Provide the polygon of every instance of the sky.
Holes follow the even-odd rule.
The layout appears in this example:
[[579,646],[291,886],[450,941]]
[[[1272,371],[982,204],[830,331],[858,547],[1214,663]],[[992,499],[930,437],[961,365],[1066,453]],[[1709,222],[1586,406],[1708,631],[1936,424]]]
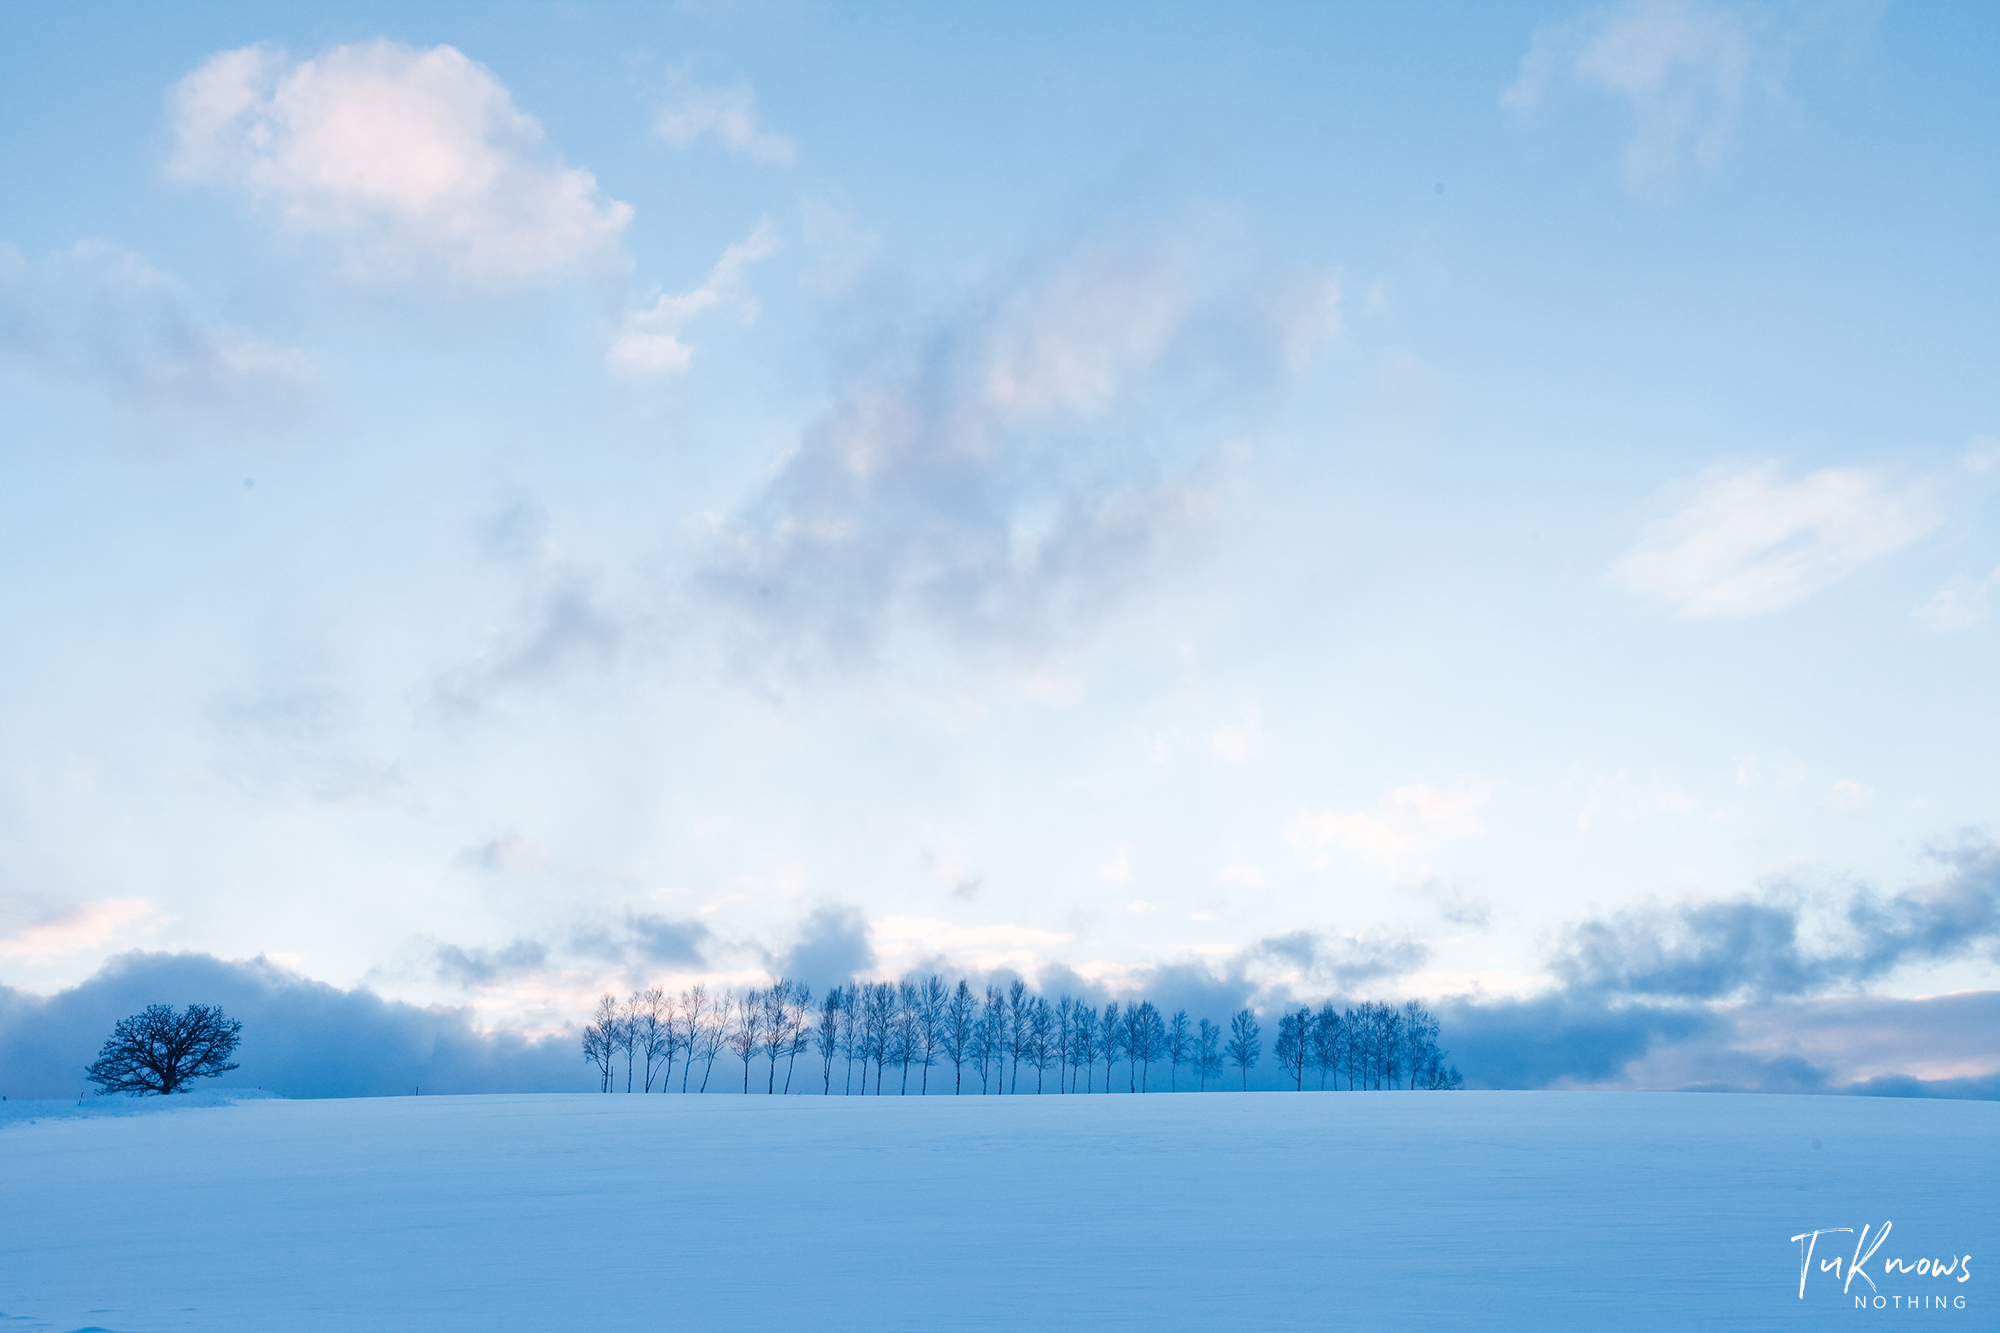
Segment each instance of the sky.
[[943,7],[699,2],[666,4],[15,6],[0,22],[0,618],[0,998],[17,1029],[153,974],[333,996],[503,1044],[566,1037],[601,990],[956,971],[1102,995],[1185,994],[1216,1006],[1422,996],[1456,1019],[1475,1085],[2000,1087],[2000,1050],[1963,1027],[2000,992],[2000,699],[1999,153],[2000,18],[1984,6],[1766,3]]

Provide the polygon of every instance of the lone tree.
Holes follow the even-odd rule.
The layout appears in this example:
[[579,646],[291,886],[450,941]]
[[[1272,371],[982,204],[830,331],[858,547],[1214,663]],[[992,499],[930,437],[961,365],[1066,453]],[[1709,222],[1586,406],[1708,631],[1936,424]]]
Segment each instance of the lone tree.
[[1231,1037],[1224,1048],[1231,1062],[1237,1066],[1242,1074],[1243,1087],[1247,1091],[1248,1072],[1255,1067],[1261,1058],[1262,1046],[1259,1026],[1251,1009],[1245,1008],[1232,1016]]
[[227,1018],[218,1006],[191,1005],[179,1014],[169,1005],[150,1005],[144,1012],[119,1021],[86,1075],[105,1094],[118,1093],[167,1095],[186,1091],[194,1078],[215,1077],[240,1067],[227,1061],[238,1043],[242,1023]]

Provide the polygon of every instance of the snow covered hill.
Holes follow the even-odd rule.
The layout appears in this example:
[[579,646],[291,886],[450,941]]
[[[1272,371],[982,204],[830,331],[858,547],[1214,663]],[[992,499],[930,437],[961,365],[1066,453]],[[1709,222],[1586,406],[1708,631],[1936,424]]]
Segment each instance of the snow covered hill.
[[[503,1330],[1604,1329],[1803,1329],[1916,1323],[1903,1309],[1917,1296],[1922,1328],[1993,1328],[2000,1104],[1853,1098],[1601,1093],[1249,1094],[1157,1096],[817,1098],[543,1095],[149,1105],[143,1114],[79,1114],[74,1103],[8,1104],[0,1128],[0,1330]],[[1818,1266],[1888,1220],[1894,1231],[1850,1286]],[[1888,1261],[1970,1254],[1970,1280],[1884,1271]],[[1819,1240],[1801,1300],[1799,1233],[1851,1226]]]

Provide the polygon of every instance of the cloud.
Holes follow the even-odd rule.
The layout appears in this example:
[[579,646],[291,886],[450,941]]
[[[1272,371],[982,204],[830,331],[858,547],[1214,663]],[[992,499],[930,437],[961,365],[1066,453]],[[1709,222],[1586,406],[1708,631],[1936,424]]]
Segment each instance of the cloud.
[[1976,474],[1983,474],[1993,470],[2000,462],[2000,441],[1990,435],[1982,433],[1974,436],[1962,462],[1966,469]]
[[[1943,869],[1936,879],[1890,898],[1860,890],[1839,905],[1839,932],[1807,919],[1801,906],[1777,894],[1585,921],[1568,935],[1552,960],[1560,984],[1544,995],[1522,999],[1459,995],[1429,1001],[1443,1022],[1443,1044],[1472,1087],[1666,1088],[2000,1098],[2000,1058],[1990,1039],[2000,992],[1970,992],[1919,1000],[1831,994],[1909,963],[1949,961],[2000,942],[2000,844],[1973,842],[1938,853]],[[1348,937],[1299,930],[1263,939],[1218,961],[1174,963],[1122,974],[1114,991],[1060,968],[1043,968],[1041,981],[1091,996],[1132,995],[1214,1016],[1248,1005],[1264,1016],[1299,1005],[1403,995],[1432,955],[1424,941],[1410,937]]]
[[680,339],[681,332],[697,315],[727,300],[734,300],[750,319],[755,317],[756,303],[736,295],[745,268],[776,253],[783,244],[768,219],[761,219],[747,237],[728,246],[702,285],[685,294],[662,294],[649,310],[629,312],[607,356],[615,371],[635,379],[684,372],[691,362],[694,349]]
[[706,925],[696,920],[677,920],[650,913],[629,913],[616,930],[600,929],[579,931],[570,938],[569,947],[578,954],[610,963],[634,967],[671,966],[697,968],[704,964],[704,948],[714,936]]
[[1629,1066],[1663,1043],[1683,1043],[1726,1033],[1727,1023],[1703,1009],[1644,1006],[1609,1007],[1601,1002],[1559,994],[1525,1001],[1463,999],[1441,1003],[1437,1009],[1450,1058],[1464,1073],[1470,1087],[1531,1088],[1566,1085],[1601,1085],[1615,1082]]
[[387,40],[332,48],[300,63],[265,45],[216,54],[176,85],[169,98],[176,140],[169,171],[180,179],[234,188],[273,209],[298,234],[328,237],[340,250],[350,275],[368,281],[413,277],[441,270],[465,284],[504,285],[541,279],[614,259],[632,208],[602,195],[590,171],[565,166],[547,147],[540,122],[519,110],[493,72],[449,46],[418,49]]
[[254,686],[224,692],[211,704],[210,715],[225,749],[217,758],[216,771],[246,793],[259,798],[302,798],[336,804],[387,798],[399,790],[404,780],[399,762],[367,751],[357,700],[326,664],[307,661],[274,664]]
[[364,989],[344,990],[300,976],[264,960],[226,961],[203,954],[129,953],[111,960],[82,984],[45,999],[0,986],[0,1080],[10,1098],[74,1096],[84,1084],[83,1073],[117,1020],[154,1003],[218,1005],[244,1025],[236,1072],[215,1082],[217,1087],[257,1087],[294,1097],[408,1095],[418,1086],[441,1093],[593,1090],[594,1085],[570,1034],[532,1041],[514,1034],[479,1032],[468,1009],[419,1007],[383,999]]
[[1544,996],[1522,1000],[1451,999],[1439,1006],[1449,1045],[1470,1086],[1658,1088],[2000,1098],[2000,1058],[1988,1036],[2000,1011],[2000,992],[1968,992],[1919,1000],[1843,993],[1906,966],[1947,962],[1978,953],[2000,962],[2000,844],[1973,841],[1938,853],[1942,874],[1892,897],[1861,888],[1819,915],[1781,888],[1742,898],[1622,913],[1572,927],[1551,961],[1561,985]]
[[522,875],[540,874],[548,870],[548,858],[546,850],[523,835],[511,833],[499,836],[464,851],[456,859],[462,864],[495,874]]
[[634,629],[633,621],[610,601],[593,579],[575,570],[558,570],[527,598],[516,620],[473,660],[443,674],[434,685],[434,700],[442,709],[464,713],[478,709],[491,694],[517,686],[533,686],[556,678],[579,662],[608,663],[619,657]]
[[1572,927],[1553,966],[1573,994],[1708,1001],[1802,996],[1879,979],[1902,965],[1943,962],[1982,950],[2000,959],[2000,844],[1972,844],[1938,853],[1946,870],[1936,881],[1886,898],[1864,888],[1852,893],[1824,929],[1825,939],[1809,944],[1815,926],[1801,903],[1779,890],[1755,897],[1626,912]]
[[939,965],[949,956],[976,973],[1006,969],[1026,972],[1038,966],[1050,947],[1069,942],[1069,936],[1037,928],[1003,923],[968,927],[933,918],[886,916],[869,923],[868,939],[877,970],[900,974],[918,966]]
[[1315,869],[1332,865],[1335,847],[1392,868],[1443,842],[1483,835],[1486,828],[1478,815],[1492,794],[1489,785],[1461,785],[1439,789],[1421,783],[1391,790],[1371,812],[1299,811],[1286,830],[1292,843],[1310,857]]
[[[1663,814],[1679,815],[1688,813],[1695,808],[1696,802],[1676,787],[1657,778],[1651,779],[1644,784],[1636,783],[1621,768],[1609,779],[1597,779],[1592,792],[1578,812],[1577,827],[1587,831],[1608,813],[1617,817],[1621,824],[1630,825],[1653,816]],[[1739,764],[1739,780],[1751,771]]]
[[545,966],[548,956],[547,947],[538,941],[523,939],[498,950],[465,949],[455,945],[441,945],[434,954],[438,979],[469,987],[484,986],[537,972]]
[[698,86],[677,73],[670,78],[668,99],[656,122],[656,131],[673,146],[686,148],[711,135],[727,148],[763,162],[788,166],[796,157],[796,145],[789,137],[762,128],[758,122],[754,89],[746,82],[727,87]]
[[1859,467],[1825,469],[1792,481],[1784,478],[1776,464],[1714,467],[1670,490],[1671,512],[1648,527],[1638,543],[1614,564],[1610,579],[1626,591],[1667,602],[1684,619],[1747,617],[1786,608],[1932,532],[1939,521],[1922,492],[1894,486],[1877,474]]
[[1240,970],[1246,974],[1257,970],[1259,964],[1275,962],[1293,975],[1285,983],[1291,993],[1346,993],[1354,987],[1406,975],[1421,967],[1430,957],[1429,947],[1412,938],[1331,937],[1310,931],[1298,931],[1261,940],[1224,967],[1224,971]]
[[165,923],[165,915],[148,899],[134,897],[102,900],[81,904],[38,922],[23,926],[0,938],[0,958],[39,961],[97,949],[113,943],[150,934]]
[[1214,472],[1236,415],[1286,371],[1290,315],[1273,314],[1272,286],[1303,282],[1330,293],[1325,277],[1244,273],[1237,250],[1181,236],[1088,242],[1049,268],[1012,280],[915,344],[899,343],[866,363],[778,463],[767,484],[733,515],[705,519],[706,557],[695,584],[704,605],[723,614],[735,662],[758,673],[878,666],[892,650],[917,658],[937,651],[998,652],[1030,661],[1101,622],[1167,557],[1192,548],[1216,504]]
[[1948,1097],[2000,1100],[2000,1074],[1987,1034],[2000,1018],[2000,992],[1986,991],[1913,999],[1864,996],[1728,1007],[1628,1003],[1614,1006],[1561,994],[1523,1001],[1449,1001],[1437,1006],[1451,1060],[1465,1072],[1470,1088],[1613,1088]]
[[1741,101],[1759,54],[1750,29],[1737,11],[1687,0],[1634,0],[1592,12],[1580,20],[1537,30],[1514,83],[1500,96],[1503,107],[1528,114],[1570,84],[1623,100],[1633,115],[1635,129],[1624,154],[1623,173],[1628,187],[1638,193],[1657,192],[1675,177],[1687,157],[1711,170],[1721,162],[1733,137]]
[[202,317],[181,285],[136,254],[101,241],[86,241],[31,266],[13,246],[0,243],[0,350],[52,375],[104,383],[141,409],[207,414],[229,406],[286,406],[296,403],[313,384],[313,369],[301,351],[272,345]]
[[1253,709],[1245,723],[1240,726],[1219,728],[1211,737],[1211,750],[1215,757],[1230,765],[1243,766],[1262,755],[1264,747],[1264,734],[1259,714]]
[[811,259],[798,277],[802,289],[821,296],[832,296],[846,290],[874,256],[881,242],[879,234],[862,226],[842,208],[823,199],[809,197],[801,201],[801,239]]
[[1939,591],[1912,610],[1912,618],[1925,629],[1936,634],[1951,634],[1973,629],[1985,623],[1989,614],[1988,598],[1993,589],[2000,586],[2000,568],[1982,579],[1974,581],[1962,580]]
[[675,921],[655,914],[635,914],[628,918],[627,926],[632,938],[631,956],[645,964],[697,966],[703,963],[703,947],[711,937],[709,929],[700,922],[688,920]]
[[783,975],[804,981],[822,991],[868,973],[877,961],[869,939],[868,923],[858,910],[848,906],[828,905],[817,908],[802,926],[800,939],[785,957],[781,971]]

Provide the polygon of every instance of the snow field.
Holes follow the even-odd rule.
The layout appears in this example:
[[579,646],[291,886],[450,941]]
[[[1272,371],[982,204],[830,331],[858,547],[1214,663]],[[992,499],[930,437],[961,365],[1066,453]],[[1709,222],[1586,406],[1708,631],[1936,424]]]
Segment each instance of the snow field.
[[[1731,1095],[1576,1093],[1211,1094],[905,1098],[529,1095],[162,1105],[143,1115],[23,1117],[14,1103],[0,1129],[0,1330],[525,1330],[1568,1329],[1810,1329],[1861,1320],[1835,1280],[1814,1275],[1800,1301],[1797,1232],[1895,1221],[1882,1256],[1992,1251],[2000,1214],[2000,1107],[1992,1103]],[[1983,1280],[2000,1274],[1975,1258],[1966,1307],[1922,1315],[1925,1327],[1993,1328]],[[1942,1292],[1946,1283],[1877,1275],[1882,1292]]]

